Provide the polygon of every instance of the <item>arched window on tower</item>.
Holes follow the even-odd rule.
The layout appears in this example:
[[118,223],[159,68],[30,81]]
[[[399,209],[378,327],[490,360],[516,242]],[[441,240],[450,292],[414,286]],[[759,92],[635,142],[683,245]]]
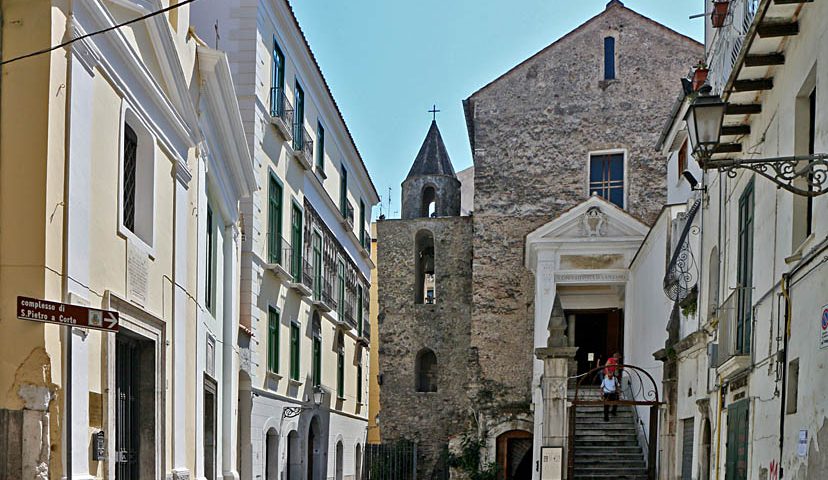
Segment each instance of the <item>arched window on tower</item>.
[[426,186],[423,190],[422,194],[422,198],[421,217],[432,217],[436,216],[436,189],[432,186]]
[[415,363],[416,388],[417,392],[437,392],[437,359],[435,353],[427,348],[423,348],[417,355]]
[[436,302],[435,262],[434,240],[433,235],[430,231],[424,230],[416,234],[415,243],[415,257],[416,267],[415,304],[432,304]]

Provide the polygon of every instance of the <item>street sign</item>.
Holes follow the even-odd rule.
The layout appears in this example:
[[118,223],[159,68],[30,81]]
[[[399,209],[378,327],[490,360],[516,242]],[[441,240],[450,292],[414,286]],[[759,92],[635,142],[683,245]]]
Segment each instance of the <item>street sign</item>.
[[18,318],[22,319],[75,327],[96,329],[116,333],[119,329],[119,316],[117,312],[90,308],[77,305],[73,305],[26,297],[18,296],[17,305]]
[[822,349],[828,348],[828,305],[824,305],[821,310],[820,321],[820,341],[819,348]]

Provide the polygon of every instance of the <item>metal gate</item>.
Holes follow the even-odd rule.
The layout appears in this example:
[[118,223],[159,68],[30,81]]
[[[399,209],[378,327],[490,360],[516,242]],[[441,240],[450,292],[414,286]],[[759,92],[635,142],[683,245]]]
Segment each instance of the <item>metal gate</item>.
[[417,480],[417,443],[402,441],[391,444],[384,444],[366,445],[362,473],[362,480]]
[[139,426],[139,404],[138,400],[140,368],[139,349],[138,343],[118,334],[116,341],[116,430],[115,474],[116,480],[138,480],[140,475],[138,454],[140,445]]
[[574,396],[569,412],[569,445],[567,459],[568,478],[574,478],[575,456],[574,450],[576,430],[576,412],[579,406],[602,406],[606,405],[635,406],[650,406],[648,445],[647,478],[651,480],[656,480],[656,468],[659,406],[663,404],[659,399],[657,384],[651,375],[645,370],[633,365],[617,364],[616,368],[622,378],[627,380],[630,387],[629,399],[624,400],[608,401],[601,399],[593,399],[581,398],[582,388],[585,382],[589,383],[604,367],[597,367],[577,377]]
[[683,480],[692,480],[693,453],[694,441],[694,430],[695,426],[694,419],[693,417],[682,420],[682,464],[681,468]]

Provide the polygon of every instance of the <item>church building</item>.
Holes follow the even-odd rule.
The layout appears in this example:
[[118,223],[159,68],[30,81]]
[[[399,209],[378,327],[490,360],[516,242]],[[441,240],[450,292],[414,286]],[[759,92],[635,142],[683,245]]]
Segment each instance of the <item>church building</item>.
[[[630,264],[666,201],[666,166],[656,148],[664,119],[668,116],[680,80],[704,54],[702,45],[612,0],[604,11],[471,95],[463,103],[474,164],[472,186],[460,185],[434,122],[402,188],[402,219],[378,222],[379,319],[382,435],[385,442],[405,439],[418,443],[418,478],[445,478],[452,457],[469,438],[478,443],[485,463],[495,463],[501,479],[540,479],[542,474],[541,447],[566,447],[565,410],[549,404],[555,388],[549,358],[564,358],[563,371],[554,373],[560,380],[588,371],[596,361],[624,351],[640,319],[624,316]],[[473,192],[473,207],[467,216],[460,216],[461,192]],[[662,329],[651,334],[664,337]]]

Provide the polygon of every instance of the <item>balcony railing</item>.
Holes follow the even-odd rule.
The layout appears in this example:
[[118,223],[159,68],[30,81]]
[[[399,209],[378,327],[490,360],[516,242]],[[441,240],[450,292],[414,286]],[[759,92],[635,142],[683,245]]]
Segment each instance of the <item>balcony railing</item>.
[[356,324],[354,316],[354,308],[352,302],[346,298],[344,302],[344,318],[347,323],[352,326],[356,328]]
[[303,122],[299,119],[294,121],[293,128],[293,145],[294,153],[306,169],[310,169],[313,156],[313,142],[309,133],[304,127]]
[[372,239],[369,232],[366,230],[363,234],[363,239],[362,246],[365,251],[370,255],[372,247]]
[[286,280],[293,280],[292,268],[292,249],[289,240],[280,236],[272,236],[268,235],[267,260],[269,267]]
[[341,207],[341,213],[343,217],[344,224],[351,229],[353,229],[354,223],[354,208],[348,200],[346,199]]
[[309,289],[313,292],[314,286],[314,272],[312,263],[306,258],[302,258],[302,283]]
[[713,89],[713,94],[722,94],[745,42],[749,30],[756,16],[759,0],[730,0],[728,16],[723,27],[714,29],[715,35],[711,43],[708,47],[708,64],[710,69],[708,80]]
[[738,294],[738,290],[734,290],[723,304],[719,307],[718,316],[719,321],[718,328],[718,341],[717,366],[721,366],[732,357],[738,354],[736,351],[735,333],[737,317]]
[[284,136],[288,139],[292,138],[293,132],[292,133],[294,113],[293,109],[287,99],[284,88],[278,87],[272,87],[270,99],[270,114],[273,122]]

